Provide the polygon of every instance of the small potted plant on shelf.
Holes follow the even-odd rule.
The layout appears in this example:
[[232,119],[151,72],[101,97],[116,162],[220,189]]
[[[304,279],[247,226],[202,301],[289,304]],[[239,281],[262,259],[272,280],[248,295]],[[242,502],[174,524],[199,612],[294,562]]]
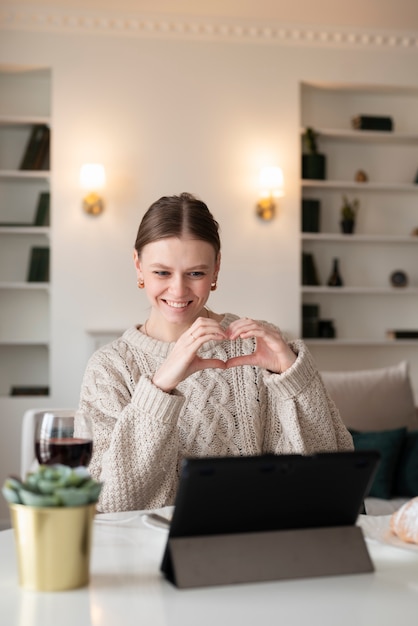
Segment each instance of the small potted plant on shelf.
[[357,213],[359,209],[359,203],[358,198],[350,201],[346,195],[344,195],[341,210],[341,221],[340,223],[342,232],[345,234],[352,234],[355,229],[355,224]]
[[94,515],[102,484],[92,479],[87,469],[83,467],[72,468],[62,465],[40,465],[36,471],[28,474],[25,481],[15,477],[7,478],[2,489],[3,495],[9,504],[16,545],[20,585],[25,589],[37,591],[60,591],[85,586],[89,580],[89,565]]
[[302,179],[313,179],[322,180],[326,179],[326,159],[325,155],[318,152],[317,139],[318,134],[312,127],[307,127],[303,136],[304,144],[304,151],[302,155]]

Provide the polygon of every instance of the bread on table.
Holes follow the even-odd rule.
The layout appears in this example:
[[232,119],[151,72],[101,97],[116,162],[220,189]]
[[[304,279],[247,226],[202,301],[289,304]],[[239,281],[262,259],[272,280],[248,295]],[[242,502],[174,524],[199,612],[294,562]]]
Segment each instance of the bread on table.
[[397,511],[392,514],[390,521],[390,528],[393,533],[403,541],[410,543],[418,544],[418,497],[415,497],[404,504]]

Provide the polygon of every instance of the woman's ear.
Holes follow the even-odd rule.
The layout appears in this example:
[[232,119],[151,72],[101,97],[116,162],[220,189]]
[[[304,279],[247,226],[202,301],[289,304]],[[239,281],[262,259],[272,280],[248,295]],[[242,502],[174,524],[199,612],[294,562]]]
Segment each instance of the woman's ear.
[[137,250],[135,249],[133,253],[134,264],[137,272],[137,276],[139,278],[137,279],[142,278],[142,272],[141,263]]
[[133,255],[134,263],[136,269],[137,279],[137,285],[139,289],[143,289],[145,284],[142,272],[141,263],[139,256],[135,248]]
[[135,268],[138,270],[140,269],[140,263],[137,250],[135,249],[134,248],[133,256]]

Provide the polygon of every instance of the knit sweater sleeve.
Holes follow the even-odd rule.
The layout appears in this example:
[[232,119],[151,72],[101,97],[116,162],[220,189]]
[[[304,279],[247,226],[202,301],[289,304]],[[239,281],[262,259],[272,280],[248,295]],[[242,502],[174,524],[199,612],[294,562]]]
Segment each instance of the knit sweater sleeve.
[[134,381],[124,362],[109,351],[101,350],[94,354],[87,365],[81,390],[79,408],[76,415],[76,428],[82,433],[83,415],[88,414],[93,420],[93,454],[89,469],[93,477],[104,482],[98,508],[105,512],[154,508],[173,502],[177,486],[178,441],[177,422],[184,400],[180,394],[167,394],[155,387],[146,375],[140,374],[138,381]]
[[278,453],[289,452],[308,454],[319,452],[353,450],[352,438],[342,421],[338,409],[326,390],[319,372],[307,347],[301,340],[289,343],[297,356],[295,363],[281,375],[264,372],[267,394],[267,414],[279,417],[268,420],[266,424],[263,447],[266,451]]

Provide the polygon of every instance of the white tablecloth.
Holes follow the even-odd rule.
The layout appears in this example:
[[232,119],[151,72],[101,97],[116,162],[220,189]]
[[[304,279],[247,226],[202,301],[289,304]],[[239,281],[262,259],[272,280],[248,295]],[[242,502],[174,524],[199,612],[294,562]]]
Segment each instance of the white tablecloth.
[[386,540],[384,534],[389,519],[361,516],[359,522],[367,538],[367,545],[376,569],[373,573],[354,575],[184,590],[178,590],[163,578],[159,570],[168,532],[151,525],[141,512],[101,516],[95,523],[90,585],[82,589],[57,593],[37,593],[24,591],[18,586],[13,535],[11,530],[0,532],[0,585],[1,623],[8,626],[165,626],[216,626],[280,624],[284,626],[392,626],[400,620],[407,624],[415,624],[417,620],[418,594],[418,553],[416,549],[399,548]]

